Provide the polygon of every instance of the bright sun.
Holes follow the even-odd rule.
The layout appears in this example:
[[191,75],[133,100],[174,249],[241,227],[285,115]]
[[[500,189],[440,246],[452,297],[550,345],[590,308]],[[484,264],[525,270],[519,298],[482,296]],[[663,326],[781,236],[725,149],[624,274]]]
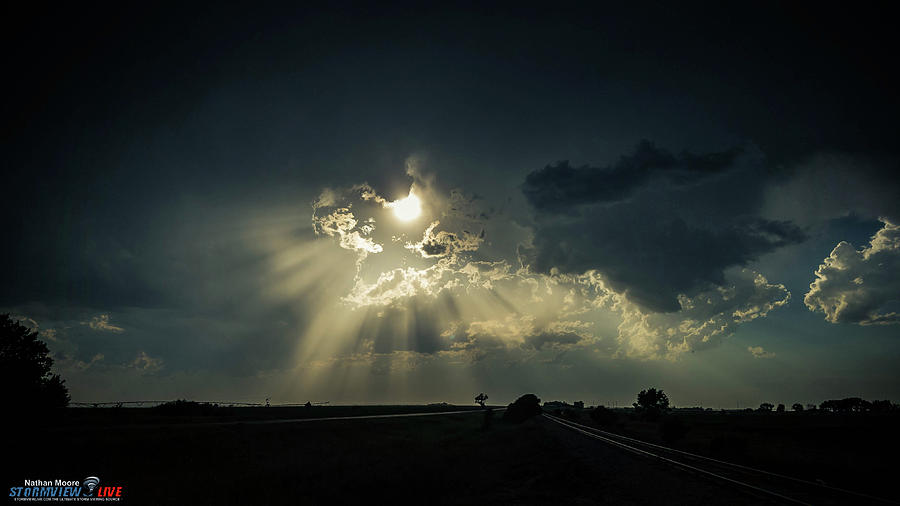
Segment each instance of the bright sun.
[[395,201],[389,204],[397,218],[402,221],[410,221],[416,219],[421,213],[421,203],[419,198],[415,194],[411,193],[406,198]]

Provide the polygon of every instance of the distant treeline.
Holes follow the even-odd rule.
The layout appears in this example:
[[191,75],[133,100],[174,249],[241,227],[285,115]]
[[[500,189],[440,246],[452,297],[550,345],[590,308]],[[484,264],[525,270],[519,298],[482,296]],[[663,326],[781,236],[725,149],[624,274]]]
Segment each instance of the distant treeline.
[[571,405],[564,401],[547,401],[543,403],[543,407],[548,409],[565,408],[571,408],[584,409],[584,401],[576,401]]
[[820,410],[834,412],[900,412],[900,405],[893,403],[889,400],[880,400],[868,401],[858,397],[850,397],[850,398],[827,400],[818,405]]
[[[834,413],[883,413],[900,412],[900,405],[893,403],[889,400],[880,400],[868,401],[858,397],[847,397],[849,398],[827,400],[820,403],[818,407],[814,404],[805,405],[798,403],[793,404],[791,409],[796,412],[811,411],[818,411]],[[762,403],[755,411],[764,412],[770,412],[774,410],[777,412],[784,412],[786,407],[782,404],[778,404],[777,409],[772,403]],[[754,411],[751,407],[745,411]]]
[[[797,412],[805,412],[854,413],[900,413],[900,405],[888,400],[878,400],[868,401],[859,397],[850,397],[841,399],[832,399],[824,401],[818,405],[796,403],[791,406],[791,410]],[[583,402],[577,401],[572,404],[564,401],[547,401],[542,404],[545,409],[561,410],[568,409],[581,409],[585,407]],[[757,408],[746,408],[742,411],[751,412],[786,412],[785,404],[775,404],[764,402]],[[712,408],[692,407],[683,407],[679,408],[671,407],[666,404],[658,408],[664,411],[712,411]],[[641,406],[636,403],[633,409],[642,410]],[[632,409],[630,406],[622,409]],[[609,409],[601,405],[600,408]]]

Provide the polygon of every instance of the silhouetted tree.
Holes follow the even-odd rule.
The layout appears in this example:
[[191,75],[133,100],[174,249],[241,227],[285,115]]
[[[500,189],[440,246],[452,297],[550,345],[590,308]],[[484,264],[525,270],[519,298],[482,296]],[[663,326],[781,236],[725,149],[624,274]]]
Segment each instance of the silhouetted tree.
[[770,412],[773,410],[774,406],[773,404],[766,402],[762,403],[761,403],[758,409],[758,411],[763,412]]
[[825,411],[845,413],[852,412],[865,412],[871,410],[871,403],[855,396],[850,398],[826,400],[820,404],[820,409]]
[[799,403],[794,403],[792,406],[792,410],[796,412],[800,412],[804,411],[804,407],[803,404]]
[[871,402],[871,411],[875,412],[884,413],[895,411],[897,409],[897,405],[893,404],[890,400],[875,400]]
[[642,390],[637,397],[637,402],[632,404],[636,413],[647,419],[656,420],[661,414],[669,409],[669,400],[666,394],[661,389],[651,388],[646,390]]
[[488,396],[484,393],[480,393],[479,395],[475,397],[475,403],[476,403],[483,407],[485,406],[485,402],[488,398]]
[[13,406],[28,408],[54,408],[67,406],[70,400],[65,383],[59,375],[50,373],[53,361],[49,354],[49,350],[45,343],[38,339],[38,333],[11,319],[7,313],[0,316],[0,381],[3,399]]
[[509,404],[503,415],[503,420],[519,423],[531,417],[542,413],[539,398],[533,394],[525,394],[520,397],[514,402]]
[[860,398],[850,398],[844,400],[849,402],[849,409],[854,412],[867,412],[871,410],[871,404],[870,402]]
[[819,408],[823,411],[827,411],[834,412],[838,411],[839,405],[838,407],[839,401],[837,400],[828,400],[821,402]]
[[781,403],[779,403],[776,409],[776,412],[780,413],[784,413],[785,411],[785,405]]
[[640,391],[637,397],[637,403],[634,404],[635,407],[640,407],[646,409],[654,408],[662,410],[667,410],[669,407],[669,399],[662,389],[658,390],[654,387],[649,389]]

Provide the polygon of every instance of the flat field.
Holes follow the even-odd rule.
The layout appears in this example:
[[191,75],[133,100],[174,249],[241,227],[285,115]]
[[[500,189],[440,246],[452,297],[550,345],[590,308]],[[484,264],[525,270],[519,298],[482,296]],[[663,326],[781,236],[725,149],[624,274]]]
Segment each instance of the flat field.
[[430,502],[440,504],[549,504],[558,492],[557,485],[565,485],[568,497],[590,492],[588,477],[553,440],[543,436],[543,427],[533,422],[516,425],[502,423],[499,411],[486,427],[484,413],[292,423],[258,423],[280,419],[341,416],[358,416],[450,410],[454,407],[367,406],[303,408],[228,408],[222,413],[180,416],[162,415],[149,409],[88,409],[72,411],[62,420],[19,428],[16,436],[5,442],[11,473],[7,473],[7,486],[20,485],[22,479],[82,479],[87,476],[98,476],[104,484],[124,485],[124,504],[385,504]]
[[[537,416],[520,424],[504,423],[501,410],[488,417],[481,411],[447,415],[298,422],[289,420],[343,416],[361,416],[454,410],[454,406],[335,406],[306,408],[231,408],[175,413],[142,408],[74,409],[18,424],[3,440],[7,487],[22,485],[22,479],[83,479],[88,476],[99,476],[101,484],[123,486],[123,504],[613,504],[769,504],[762,499],[592,440]],[[890,456],[897,455],[896,418],[771,415],[727,415],[706,412],[679,415],[690,428],[676,447],[881,495],[897,497],[890,489]],[[637,420],[621,412],[609,429],[651,441],[659,441],[658,424]],[[586,410],[569,414],[582,422],[591,422]]]
[[612,432],[698,454],[894,500],[900,503],[900,490],[895,485],[897,467],[896,460],[900,452],[900,414],[797,412],[778,413],[703,411],[677,411],[673,413],[686,429],[683,436],[673,441],[664,440],[661,429],[665,418],[650,422],[636,416],[629,410],[614,410],[615,418],[603,424],[597,423],[590,417],[590,410],[556,410],[560,415],[578,422]]

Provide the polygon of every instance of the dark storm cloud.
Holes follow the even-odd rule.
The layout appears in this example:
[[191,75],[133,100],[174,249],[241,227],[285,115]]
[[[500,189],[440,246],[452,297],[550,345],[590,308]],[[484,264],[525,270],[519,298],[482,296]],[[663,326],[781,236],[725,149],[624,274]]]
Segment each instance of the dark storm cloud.
[[628,198],[633,192],[653,178],[660,178],[675,186],[685,185],[716,174],[731,167],[736,157],[741,153],[741,149],[735,148],[723,152],[698,155],[686,152],[676,156],[663,149],[658,148],[650,141],[644,140],[638,144],[633,154],[621,157],[615,164],[604,168],[597,168],[586,166],[572,168],[566,160],[530,173],[526,178],[522,191],[532,206],[540,211],[566,212],[581,205],[614,202]]
[[767,192],[766,214],[793,219],[800,223],[813,223],[852,216],[859,216],[874,220],[883,217],[889,218],[892,223],[900,222],[900,171],[900,158],[893,156],[868,156],[828,151],[813,154],[794,167]]
[[791,222],[764,219],[755,215],[760,202],[766,177],[763,161],[757,158],[738,159],[738,149],[709,155],[685,155],[673,157],[645,142],[638,146],[634,155],[623,157],[620,163],[609,169],[591,169],[547,168],[530,174],[524,189],[537,213],[533,249],[526,251],[526,259],[541,273],[555,268],[566,273],[580,273],[593,269],[600,271],[614,290],[626,293],[630,300],[653,311],[676,311],[680,308],[677,296],[706,284],[723,284],[725,269],[746,264],[775,249],[805,240],[805,233]]

